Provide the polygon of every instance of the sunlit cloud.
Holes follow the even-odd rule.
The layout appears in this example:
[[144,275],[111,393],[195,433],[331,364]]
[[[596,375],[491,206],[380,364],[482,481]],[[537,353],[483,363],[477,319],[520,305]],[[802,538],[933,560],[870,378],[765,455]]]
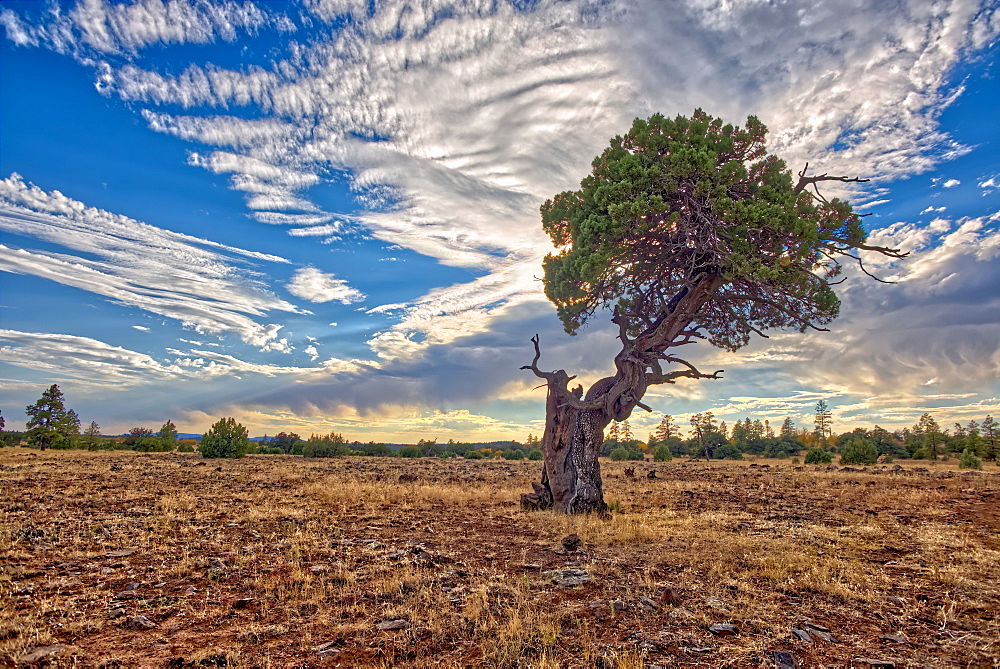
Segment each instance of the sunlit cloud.
[[285,287],[291,294],[315,303],[338,301],[346,305],[358,302],[364,299],[364,295],[358,290],[349,286],[345,280],[336,278],[333,274],[324,273],[313,267],[307,267],[296,271],[292,279]]

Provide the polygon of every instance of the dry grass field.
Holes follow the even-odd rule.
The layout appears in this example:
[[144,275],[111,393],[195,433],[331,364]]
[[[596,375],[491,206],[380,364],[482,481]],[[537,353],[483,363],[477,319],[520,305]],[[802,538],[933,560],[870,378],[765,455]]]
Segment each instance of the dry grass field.
[[[35,451],[0,448],[0,664],[105,667],[815,667],[992,667],[1000,662],[1000,471],[990,463],[984,472],[958,472],[942,466],[892,472],[892,465],[851,471],[795,466],[786,461],[638,463],[635,479],[624,475],[625,463],[605,463],[606,496],[614,511],[610,519],[521,512],[516,500],[538,474],[538,462],[357,458],[316,460],[279,456],[252,456],[236,461],[202,460],[198,455]],[[552,584],[551,569],[585,569],[591,581],[573,586]]]

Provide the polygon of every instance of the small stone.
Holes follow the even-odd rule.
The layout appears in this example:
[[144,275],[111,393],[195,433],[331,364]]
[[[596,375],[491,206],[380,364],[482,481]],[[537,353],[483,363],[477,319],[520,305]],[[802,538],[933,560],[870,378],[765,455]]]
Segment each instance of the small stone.
[[573,551],[577,550],[581,542],[580,537],[574,533],[569,535],[562,539],[562,544],[564,548],[568,551]]
[[419,476],[415,474],[407,473],[403,473],[405,474],[400,475],[398,479],[399,483],[405,483],[414,482],[418,480]]
[[573,568],[546,571],[541,575],[555,585],[568,587],[582,585],[591,582],[591,577],[589,573],[583,569]]
[[52,644],[54,645],[38,646],[33,648],[23,655],[18,658],[19,663],[26,664],[38,663],[44,660],[52,659],[64,656],[71,652],[71,648],[62,644]]
[[813,643],[812,638],[807,631],[800,629],[796,628],[792,628],[792,632],[795,637],[802,641],[806,643]]
[[727,608],[726,604],[720,599],[713,596],[705,598],[704,602],[706,605],[716,610],[726,610]]
[[133,630],[144,630],[156,627],[155,623],[146,617],[141,615],[137,615],[129,619],[125,622],[125,626]]
[[613,610],[621,612],[626,610],[627,606],[625,602],[619,599],[610,601],[610,605]]
[[837,639],[831,634],[827,631],[820,630],[816,629],[811,629],[811,634],[828,643],[838,643]]
[[900,607],[904,607],[908,601],[905,598],[896,596],[887,596],[886,601],[891,604]]
[[878,668],[879,669],[895,669],[895,662],[892,661],[858,657],[853,659],[854,663]]
[[719,636],[729,636],[736,635],[738,632],[737,628],[733,625],[728,623],[717,623],[712,625],[708,628],[710,632]]
[[131,556],[137,552],[137,548],[126,548],[118,550],[106,552],[104,555],[105,557],[114,558],[119,558]]
[[401,619],[396,619],[379,622],[376,626],[377,629],[383,631],[388,631],[399,630],[408,628],[410,624],[407,620]]
[[803,625],[816,631],[829,633],[832,631],[826,627],[816,623],[808,622]]
[[885,634],[878,637],[882,641],[899,644],[904,644],[908,643],[906,639],[902,635],[896,634]]
[[797,665],[794,656],[790,653],[785,651],[775,650],[772,654],[775,666],[779,669],[796,669]]
[[682,599],[680,593],[675,588],[669,587],[664,590],[664,591],[661,597],[663,603],[671,605],[679,605]]
[[194,595],[197,591],[197,590],[198,589],[193,586],[188,586],[185,590],[185,596],[190,596]]
[[116,619],[124,616],[126,612],[123,608],[113,608],[109,613],[109,617],[112,619]]
[[636,648],[641,651],[651,653],[659,651],[659,645],[649,640],[642,640],[637,643]]
[[522,564],[522,569],[526,571],[541,571],[541,565],[533,563],[528,563],[523,565]]
[[115,572],[115,569],[110,567],[103,567],[100,572],[102,575],[106,575],[111,574]]
[[233,609],[244,609],[248,607],[254,600],[254,598],[241,598],[233,601]]
[[668,615],[671,617],[681,619],[687,619],[694,618],[695,614],[691,611],[685,608],[681,607],[676,607],[670,611]]
[[316,565],[312,565],[308,568],[310,572],[316,574],[324,572],[328,570],[328,566],[324,564],[318,564]]
[[659,609],[659,605],[653,600],[645,596],[641,596],[638,598],[641,610],[647,612],[651,612]]

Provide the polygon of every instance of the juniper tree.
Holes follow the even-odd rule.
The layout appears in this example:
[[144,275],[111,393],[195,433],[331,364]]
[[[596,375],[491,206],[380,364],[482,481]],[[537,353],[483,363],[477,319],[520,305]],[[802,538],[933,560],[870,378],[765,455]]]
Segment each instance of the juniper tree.
[[785,163],[765,150],[766,126],[751,115],[743,127],[728,125],[698,109],[691,117],[636,119],[629,133],[614,138],[576,190],[561,193],[541,205],[542,224],[557,249],[544,259],[544,288],[568,333],[575,334],[602,309],[609,309],[621,343],[613,374],[594,383],[585,393],[565,370],[545,371],[537,367],[542,353],[537,335],[533,339],[535,358],[525,367],[547,382],[546,425],[542,441],[544,460],[541,481],[521,501],[526,507],[549,508],[571,513],[605,510],[598,455],[606,425],[627,418],[635,407],[650,409],[641,401],[650,385],[676,382],[677,378],[716,379],[722,371],[704,372],[676,354],[676,348],[702,340],[732,352],[769,330],[820,330],[837,316],[840,305],[832,287],[846,258],[860,263],[859,250],[903,257],[897,250],[868,245],[860,218],[846,201],[823,197],[816,186],[823,181],[858,181],[862,179],[808,174],[808,164],[794,180]]

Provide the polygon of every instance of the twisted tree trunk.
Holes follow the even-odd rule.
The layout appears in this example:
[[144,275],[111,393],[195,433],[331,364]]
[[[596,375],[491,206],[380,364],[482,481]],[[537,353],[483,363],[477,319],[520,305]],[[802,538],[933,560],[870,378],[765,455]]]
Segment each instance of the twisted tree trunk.
[[[547,381],[546,423],[541,445],[544,457],[541,482],[532,484],[534,492],[521,495],[522,509],[551,509],[570,514],[606,511],[599,459],[605,428],[612,420],[625,420],[636,406],[651,410],[640,402],[649,385],[674,382],[675,378],[718,378],[718,373],[702,374],[691,364],[674,356],[664,354],[667,348],[689,342],[698,334],[689,327],[698,310],[722,285],[723,279],[715,274],[707,274],[691,288],[680,292],[659,319],[633,340],[626,335],[623,319],[615,318],[623,345],[615,360],[616,374],[596,381],[584,397],[582,385],[570,390],[568,385],[572,378],[563,369],[543,373],[537,366],[540,355],[538,336],[534,336],[535,357],[531,365],[523,366]],[[683,368],[665,374],[661,371],[660,360],[680,364]]]

